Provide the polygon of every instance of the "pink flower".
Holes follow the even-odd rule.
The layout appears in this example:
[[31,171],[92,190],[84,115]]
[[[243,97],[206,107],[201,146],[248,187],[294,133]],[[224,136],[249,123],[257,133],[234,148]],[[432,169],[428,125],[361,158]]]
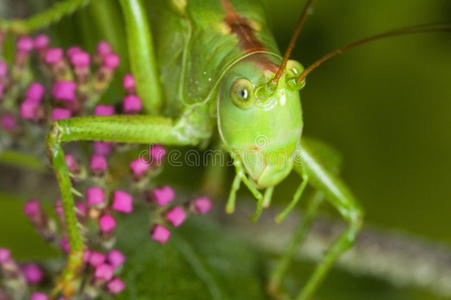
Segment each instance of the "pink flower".
[[90,62],[90,56],[89,54],[81,50],[74,53],[70,56],[71,63],[77,68],[85,68],[89,66]]
[[98,105],[95,107],[94,114],[94,115],[101,116],[106,116],[113,115],[114,113],[114,106],[110,105]]
[[112,208],[117,211],[125,213],[131,213],[133,209],[132,199],[133,201],[133,199],[131,195],[121,190],[118,190],[114,192]]
[[34,199],[31,199],[27,201],[24,206],[24,212],[28,217],[33,219],[34,218],[38,217],[42,212],[42,209],[38,200]]
[[105,156],[111,154],[114,143],[108,142],[95,141],[93,144],[93,145],[94,154]]
[[106,170],[107,168],[107,162],[105,157],[100,155],[92,155],[90,163],[90,167],[93,171],[98,172],[102,172]]
[[60,62],[63,58],[63,50],[60,48],[50,48],[46,51],[44,61],[49,64],[54,65]]
[[53,84],[51,93],[54,98],[59,100],[63,100],[72,101],[75,99],[76,95],[75,95],[77,87],[76,83],[71,81],[58,81]]
[[13,131],[17,126],[17,124],[15,116],[12,114],[5,114],[1,116],[0,125],[3,129],[9,131]]
[[137,113],[141,111],[142,109],[142,102],[140,98],[138,96],[134,95],[127,95],[123,100],[123,109],[125,113]]
[[87,208],[85,204],[86,203],[81,202],[77,202],[76,205],[77,210],[76,213],[79,218],[83,218],[87,213]]
[[107,281],[109,280],[113,277],[114,273],[114,268],[108,264],[102,264],[98,266],[97,265],[94,276],[98,279]]
[[156,225],[153,229],[151,233],[152,239],[162,244],[166,243],[168,240],[170,236],[170,232],[168,229],[161,225]]
[[89,260],[89,264],[95,267],[102,265],[105,261],[106,260],[106,256],[102,253],[96,251],[92,251]]
[[144,159],[140,158],[138,158],[130,163],[130,167],[134,175],[139,176],[145,174],[150,167],[150,166]]
[[112,249],[108,254],[108,260],[109,262],[115,269],[121,266],[125,261],[125,257],[122,252],[116,249]]
[[6,62],[2,61],[0,61],[0,77],[6,77],[8,74],[8,66]]
[[157,164],[161,163],[161,162],[164,158],[166,154],[166,150],[165,149],[162,145],[156,144],[150,148],[150,156],[153,162]]
[[41,101],[43,96],[44,96],[45,90],[44,86],[41,83],[37,82],[33,82],[28,88],[25,95],[26,99],[29,99],[34,101],[39,102]]
[[4,248],[0,248],[0,264],[8,262],[11,260],[11,253],[9,249]]
[[67,254],[70,252],[70,245],[68,237],[64,236],[66,237],[61,238],[60,242],[59,244],[61,249]]
[[116,220],[109,214],[103,214],[99,219],[99,227],[102,232],[107,233],[113,231],[116,226]]
[[167,185],[160,188],[154,189],[153,191],[153,195],[158,205],[162,206],[167,204],[173,201],[175,197],[175,195],[174,190],[169,186]]
[[121,291],[125,289],[125,284],[120,278],[116,277],[110,281],[107,286],[108,287],[108,291],[113,294],[117,294],[121,292]]
[[55,121],[70,118],[71,116],[71,112],[69,109],[59,108],[54,108],[52,111],[52,121]]
[[40,282],[41,282],[44,277],[44,274],[40,267],[36,264],[32,263],[33,264],[26,264],[21,268],[24,274],[26,279],[29,284],[36,284]]
[[48,46],[50,41],[47,35],[42,34],[38,34],[34,39],[33,44],[34,42],[34,47],[39,50],[46,49]]
[[105,41],[102,41],[98,43],[97,48],[97,54],[101,55],[99,56],[104,56],[112,52],[112,48],[110,44],[109,43]]
[[70,172],[73,173],[77,173],[79,169],[79,165],[78,164],[74,157],[70,154],[66,154],[65,157],[66,163]]
[[20,107],[20,115],[23,119],[28,120],[32,120],[37,118],[38,114],[39,103],[35,101],[29,99],[25,99],[21,104]]
[[66,55],[70,58],[75,54],[81,51],[83,51],[80,47],[76,46],[71,46],[73,47],[69,47],[66,51]]
[[96,205],[103,204],[105,200],[104,199],[104,192],[102,188],[98,187],[92,187],[88,188],[86,193],[87,195],[87,201],[88,205],[92,206]]
[[89,249],[85,249],[84,251],[84,255],[83,260],[85,263],[89,263],[91,255],[91,251]]
[[177,206],[176,206],[167,213],[166,217],[171,224],[176,227],[180,226],[184,221],[186,218],[186,213],[181,207]]
[[39,292],[33,292],[31,296],[30,300],[47,300],[49,299],[47,295],[43,293]]
[[62,203],[61,199],[58,199],[55,204],[55,213],[61,217],[63,217],[63,212]]
[[125,74],[123,78],[123,86],[126,90],[131,91],[133,91],[135,88],[135,82],[134,78],[132,74]]
[[103,62],[103,66],[108,69],[113,70],[118,67],[119,63],[120,63],[120,59],[118,55],[114,53],[109,53],[104,56]]
[[212,205],[210,199],[207,197],[201,197],[194,200],[194,207],[197,212],[201,214],[205,214],[209,211],[210,211]]
[[23,52],[30,52],[33,48],[33,40],[29,37],[27,36],[23,36],[19,38],[17,42],[17,47],[18,51]]

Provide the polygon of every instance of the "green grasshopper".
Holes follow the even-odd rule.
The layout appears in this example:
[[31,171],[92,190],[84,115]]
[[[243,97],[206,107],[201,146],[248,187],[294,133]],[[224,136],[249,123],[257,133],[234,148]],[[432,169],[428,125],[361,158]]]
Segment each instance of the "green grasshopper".
[[[302,300],[309,299],[339,256],[351,247],[362,224],[363,211],[345,184],[319,160],[313,144],[302,137],[303,122],[299,91],[304,87],[306,76],[319,65],[342,52],[367,42],[390,36],[422,32],[451,30],[451,26],[442,24],[421,25],[387,32],[346,45],[323,57],[304,70],[301,64],[288,58],[313,1],[308,0],[286,54],[282,57],[268,26],[262,5],[256,0],[181,0],[153,1],[150,5],[152,12],[149,23],[141,0],[120,0],[126,24],[131,66],[137,82],[137,90],[143,101],[147,114],[130,116],[104,116],[78,117],[54,122],[49,133],[47,144],[48,155],[59,185],[71,249],[67,264],[56,290],[69,297],[73,291],[73,282],[82,264],[84,245],[76,220],[70,174],[64,158],[63,143],[75,141],[99,141],[205,147],[210,144],[214,131],[218,131],[222,145],[232,157],[236,172],[225,209],[229,214],[234,211],[236,194],[242,182],[257,199],[257,209],[252,219],[256,220],[264,208],[269,206],[274,188],[294,170],[302,179],[287,207],[277,216],[276,221],[281,222],[296,205],[309,183],[325,195],[326,199],[334,206],[349,225],[331,246],[296,299]],[[296,245],[302,238],[311,219],[315,216],[319,203],[318,198],[312,198],[307,207],[306,217],[300,225],[290,246],[270,277],[269,291],[276,296]],[[66,13],[83,4],[86,0],[74,0],[59,4]],[[17,32],[27,24],[15,23]],[[29,28],[35,23],[29,22]]]

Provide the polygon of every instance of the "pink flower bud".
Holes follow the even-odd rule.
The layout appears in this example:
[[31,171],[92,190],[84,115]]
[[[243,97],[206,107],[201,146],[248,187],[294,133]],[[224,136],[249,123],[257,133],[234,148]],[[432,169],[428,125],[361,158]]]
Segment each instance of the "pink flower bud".
[[0,248],[0,264],[2,264],[10,261],[11,259],[11,251],[8,249],[4,248]]
[[17,122],[15,116],[12,114],[8,114],[8,113],[1,116],[0,125],[4,130],[8,131],[12,131],[16,129],[17,127]]
[[109,262],[115,269],[121,266],[125,261],[125,257],[122,252],[116,249],[114,249],[110,251],[107,256]]
[[95,154],[104,156],[108,156],[110,154],[111,154],[114,143],[108,142],[95,141],[93,144],[94,155]]
[[55,204],[55,212],[58,216],[63,217],[63,212],[62,203],[61,199],[58,199]]
[[50,48],[46,51],[44,61],[49,64],[54,65],[60,62],[63,58],[63,50],[60,48]]
[[39,50],[46,49],[48,46],[50,41],[48,36],[43,34],[38,34],[34,39],[34,47]]
[[112,208],[117,211],[125,213],[131,213],[133,209],[133,205],[132,203],[133,199],[131,195],[121,190],[118,190],[114,192]]
[[84,255],[83,260],[85,263],[88,263],[90,260],[91,255],[91,251],[89,249],[85,249],[84,251]]
[[210,211],[212,205],[210,199],[207,197],[201,197],[194,200],[194,207],[197,212],[201,214],[205,214],[209,211]]
[[80,47],[76,46],[71,46],[73,47],[69,47],[66,51],[66,55],[70,58],[75,54],[81,51],[83,51]]
[[77,162],[74,157],[70,154],[66,154],[65,157],[66,163],[70,172],[73,173],[77,173],[79,170],[79,166]]
[[30,52],[33,48],[33,41],[30,37],[26,36],[23,36],[19,38],[17,42],[17,47],[18,51],[23,52]]
[[186,218],[186,213],[181,207],[177,206],[176,206],[167,213],[166,217],[171,224],[176,227],[180,226],[184,221]]
[[98,43],[97,48],[97,54],[101,56],[104,56],[112,52],[112,48],[110,44],[109,43],[105,41],[102,41]]
[[0,61],[0,77],[6,77],[8,74],[8,64],[6,62],[2,61]]
[[96,251],[92,251],[90,256],[89,263],[91,266],[96,267],[101,265],[105,262],[106,258],[106,256],[102,253]]
[[33,82],[28,88],[25,95],[26,98],[34,101],[39,102],[41,101],[43,96],[44,96],[45,90],[44,86],[40,83],[38,82]]
[[142,102],[140,98],[138,96],[134,95],[127,95],[123,100],[123,111],[126,113],[137,113],[141,111],[142,109]]
[[90,55],[87,53],[83,51],[77,51],[70,56],[71,63],[72,63],[74,67],[79,68],[85,68],[89,66],[90,64]]
[[114,268],[108,264],[102,264],[98,266],[97,265],[94,276],[95,276],[96,279],[108,281],[113,277],[114,273]]
[[118,55],[114,53],[109,53],[104,56],[103,62],[103,66],[108,69],[113,70],[118,67],[119,63],[120,63],[120,59]]
[[126,74],[123,78],[123,86],[126,90],[131,91],[133,91],[135,88],[135,82],[134,78],[132,74]]
[[35,101],[29,99],[25,99],[21,104],[20,107],[20,115],[23,119],[28,120],[32,120],[37,118],[38,114],[39,103]]
[[114,106],[110,105],[98,105],[95,107],[94,114],[94,115],[101,116],[106,116],[113,115],[114,113]]
[[52,118],[51,116],[52,121],[55,121],[70,118],[71,116],[71,112],[69,109],[59,108],[54,108],[52,111]]
[[100,155],[93,155],[91,158],[90,164],[90,168],[95,172],[102,172],[106,170],[107,168],[107,162],[105,157]]
[[166,243],[168,240],[170,236],[170,232],[168,229],[161,225],[156,225],[153,229],[151,233],[152,239],[162,244]]
[[28,217],[32,219],[37,217],[42,213],[42,209],[38,200],[34,199],[31,199],[26,202],[24,206],[24,212]]
[[161,163],[161,162],[164,158],[166,154],[166,150],[162,145],[156,144],[150,148],[150,155],[152,162],[156,163],[157,164]]
[[130,163],[130,167],[134,175],[139,176],[145,174],[150,167],[150,166],[144,159],[140,158],[138,158]]
[[40,267],[36,264],[32,263],[33,264],[26,264],[21,268],[23,273],[24,273],[26,279],[29,284],[36,284],[42,281],[44,277],[44,274]]
[[70,251],[70,245],[68,237],[64,236],[66,237],[61,238],[60,243],[59,242],[60,247],[64,252],[64,253],[68,254]]
[[33,292],[31,296],[30,300],[47,300],[49,299],[47,295],[43,293],[39,292]]
[[104,197],[104,192],[102,188],[98,187],[92,187],[88,188],[86,193],[87,195],[87,201],[88,205],[93,206],[101,204],[103,204],[105,200]]
[[153,192],[154,199],[155,199],[158,205],[163,206],[173,201],[175,197],[175,193],[173,189],[169,186],[167,185],[160,188],[154,189]]
[[120,278],[116,277],[110,281],[107,285],[108,289],[109,292],[113,294],[117,294],[124,290],[125,288],[125,284]]
[[76,83],[71,81],[58,81],[53,84],[51,93],[54,98],[59,100],[63,100],[72,101],[75,99],[76,95],[75,95],[77,87]]
[[107,233],[113,231],[116,226],[116,220],[109,214],[105,214],[99,218],[99,227],[102,232]]
[[81,202],[77,202],[76,205],[77,210],[76,213],[79,218],[82,218],[86,216],[87,214],[87,208],[85,204],[86,203]]

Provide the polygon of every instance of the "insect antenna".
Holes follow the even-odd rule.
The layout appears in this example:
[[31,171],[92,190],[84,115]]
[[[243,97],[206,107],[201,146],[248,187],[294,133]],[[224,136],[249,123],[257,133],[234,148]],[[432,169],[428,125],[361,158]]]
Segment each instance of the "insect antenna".
[[298,84],[302,83],[309,74],[318,67],[325,62],[338,55],[346,51],[351,49],[374,41],[379,40],[386,38],[399,36],[411,34],[431,32],[451,32],[451,23],[430,23],[400,28],[388,31],[368,37],[355,41],[338,48],[331,52],[323,56],[317,60],[305,69],[298,78],[297,81]]
[[278,85],[277,84],[279,80],[282,75],[292,51],[293,50],[297,39],[299,35],[307,17],[313,5],[316,0],[308,0],[305,5],[302,11],[294,31],[291,38],[287,49],[283,57],[283,59],[274,78],[273,78],[271,82],[274,87]]

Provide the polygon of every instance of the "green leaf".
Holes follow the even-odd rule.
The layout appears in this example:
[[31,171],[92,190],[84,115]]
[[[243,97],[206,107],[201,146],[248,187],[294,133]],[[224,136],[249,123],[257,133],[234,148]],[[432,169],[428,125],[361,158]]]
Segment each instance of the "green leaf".
[[147,228],[147,217],[135,217],[121,221],[118,230],[118,248],[124,251],[127,256],[127,260],[124,271],[121,276],[126,282],[128,288],[119,295],[117,299],[172,299],[196,300],[209,299],[266,299],[264,278],[262,278],[263,270],[263,262],[258,253],[243,241],[226,232],[211,220],[205,217],[193,216],[179,228],[172,230],[170,241],[164,245],[159,244],[151,240]]

